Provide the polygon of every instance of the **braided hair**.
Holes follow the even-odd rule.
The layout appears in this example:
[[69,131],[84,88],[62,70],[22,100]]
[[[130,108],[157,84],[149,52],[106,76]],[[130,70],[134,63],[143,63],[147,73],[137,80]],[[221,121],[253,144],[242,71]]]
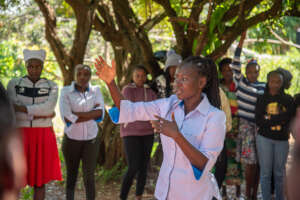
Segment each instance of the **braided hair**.
[[181,66],[182,67],[189,66],[193,67],[198,70],[198,75],[206,77],[207,80],[206,85],[202,92],[206,94],[209,101],[212,105],[220,109],[221,103],[219,92],[219,83],[218,78],[217,67],[213,60],[210,58],[203,57],[197,56],[190,56],[184,60]]

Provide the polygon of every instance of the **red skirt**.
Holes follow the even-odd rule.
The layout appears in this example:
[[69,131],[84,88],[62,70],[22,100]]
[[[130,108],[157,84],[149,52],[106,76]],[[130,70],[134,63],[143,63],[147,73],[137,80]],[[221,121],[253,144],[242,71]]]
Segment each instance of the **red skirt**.
[[31,186],[35,186],[39,187],[53,180],[57,180],[61,181],[62,179],[61,169],[57,146],[56,142],[56,138],[52,127],[36,127],[32,128],[23,127],[21,130],[23,134],[24,152],[26,157],[27,165],[27,184]]

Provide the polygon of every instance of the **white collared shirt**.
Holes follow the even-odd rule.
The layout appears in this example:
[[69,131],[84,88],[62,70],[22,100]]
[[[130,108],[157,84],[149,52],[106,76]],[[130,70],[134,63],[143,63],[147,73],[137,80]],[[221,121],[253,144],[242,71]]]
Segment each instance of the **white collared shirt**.
[[226,118],[224,112],[212,106],[209,102],[205,94],[203,94],[203,99],[199,105],[192,111],[185,116],[184,105],[174,94],[170,97],[150,102],[141,102],[133,103],[127,100],[121,101],[121,106],[120,110],[119,123],[127,123],[139,120],[155,120],[154,115],[160,116],[171,121],[171,116],[174,111],[176,123],[181,133],[191,144],[208,158],[208,161],[199,180],[196,180],[192,165],[188,158],[184,154],[180,148],[173,139],[162,134],[160,135],[162,143],[164,155],[163,160],[156,186],[155,197],[160,200],[210,200],[214,197],[221,199],[216,181],[213,175],[210,171],[214,165],[219,154],[223,147],[225,135],[225,124]]
[[[65,122],[65,126],[64,131],[70,139],[79,140],[89,140],[93,139],[97,136],[98,130],[98,126],[96,120],[90,120],[85,122],[75,123],[78,118],[73,112],[88,112],[93,110],[102,109],[102,119],[104,119],[105,110],[104,105],[104,101],[99,86],[93,86],[89,85],[88,89],[84,92],[80,92],[75,89],[75,84],[74,82],[69,86],[65,86],[61,91],[60,99],[59,104],[60,108],[60,112],[62,120],[66,121],[63,119],[66,118],[73,123],[72,124],[68,124]],[[97,103],[99,106],[96,107]]]

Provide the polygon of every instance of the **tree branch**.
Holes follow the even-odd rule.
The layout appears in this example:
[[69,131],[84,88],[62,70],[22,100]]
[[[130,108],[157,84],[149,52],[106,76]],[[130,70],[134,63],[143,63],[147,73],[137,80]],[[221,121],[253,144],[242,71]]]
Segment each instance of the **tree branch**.
[[209,32],[209,27],[212,13],[213,5],[212,0],[209,0],[209,7],[206,23],[207,24],[205,28],[202,32],[198,37],[197,42],[198,40],[197,46],[195,51],[195,55],[200,55],[203,49],[206,45],[208,41],[208,39],[207,35]]
[[110,13],[110,10],[108,6],[102,3],[101,3],[97,6],[97,10],[99,14],[100,14],[104,21],[101,20],[99,16],[96,16],[93,23],[94,27],[95,30],[100,32],[102,36],[103,36],[105,40],[110,42],[117,46],[120,46],[122,43],[122,36],[120,32],[116,30],[115,23],[113,17]]
[[213,58],[214,59],[218,59],[216,58],[220,57],[225,54],[227,50],[237,37],[245,31],[250,27],[257,24],[258,23],[266,20],[272,18],[280,16],[278,15],[282,9],[282,0],[274,0],[274,3],[270,9],[261,13],[258,14],[246,20],[241,21],[237,20],[233,26],[226,29],[224,33],[224,38],[225,42],[217,48],[209,56]]
[[[184,48],[185,46],[188,42],[186,35],[185,37],[184,29],[178,22],[171,20],[170,21],[173,28],[179,50],[181,54],[184,54],[185,48]],[[167,14],[169,18],[176,18],[178,17],[176,11],[172,8],[170,3],[169,0],[154,0],[154,1],[162,6]]]
[[35,0],[35,1],[38,5],[44,17],[46,30],[45,29],[46,37],[46,38],[50,45],[53,51],[61,70],[63,74],[67,73],[67,69],[66,67],[70,61],[67,59],[69,56],[65,49],[64,45],[58,37],[57,35],[56,24],[56,17],[54,13],[54,10],[50,6],[46,0]]
[[204,6],[207,2],[207,0],[195,0],[193,3],[191,12],[189,18],[195,20],[197,22],[198,22],[199,16],[202,11]]
[[278,39],[281,43],[281,44],[285,44],[286,45],[295,47],[300,49],[300,45],[296,44],[295,44],[291,42],[286,41],[282,38],[270,28],[269,29],[270,31],[273,36]]
[[300,49],[300,45],[290,42],[286,41],[281,38],[281,40],[265,39],[254,39],[248,38],[250,39],[247,39],[243,42],[246,43],[251,43],[262,42],[266,42],[272,44],[284,45],[298,48]]
[[[245,2],[243,0],[240,4],[236,5],[235,5],[228,10],[224,15],[222,19],[222,21],[224,21],[225,22],[230,20],[237,16],[239,14],[241,5]],[[247,1],[247,4],[245,4],[243,9],[245,10],[243,11],[248,11],[252,10],[255,6],[261,2],[263,1],[261,0],[250,0],[252,1]]]
[[149,19],[143,24],[141,25],[141,29],[143,29],[147,32],[151,30],[154,26],[160,22],[167,16],[165,12],[161,13],[160,13],[153,17],[154,18]]
[[91,34],[92,24],[94,20],[95,13],[95,9],[99,2],[99,0],[95,0],[90,3],[84,3],[80,1],[78,1],[66,0],[66,1],[72,8],[75,14],[77,24],[76,26],[75,35],[70,53],[71,58],[74,66],[83,62],[86,49],[89,38],[90,32]]

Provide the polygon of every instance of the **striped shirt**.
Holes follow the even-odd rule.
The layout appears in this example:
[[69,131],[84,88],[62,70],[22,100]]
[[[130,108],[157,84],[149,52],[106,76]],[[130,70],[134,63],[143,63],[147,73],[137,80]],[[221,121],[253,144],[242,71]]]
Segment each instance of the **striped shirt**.
[[237,87],[236,96],[237,94],[238,112],[238,116],[243,119],[247,120],[251,122],[255,122],[255,109],[257,98],[264,93],[265,85],[265,83],[256,81],[257,82],[251,83],[249,82],[247,78],[242,75],[241,70],[241,65],[240,60],[241,48],[237,48],[235,54],[233,64],[232,62],[231,67],[233,71],[233,77]]

